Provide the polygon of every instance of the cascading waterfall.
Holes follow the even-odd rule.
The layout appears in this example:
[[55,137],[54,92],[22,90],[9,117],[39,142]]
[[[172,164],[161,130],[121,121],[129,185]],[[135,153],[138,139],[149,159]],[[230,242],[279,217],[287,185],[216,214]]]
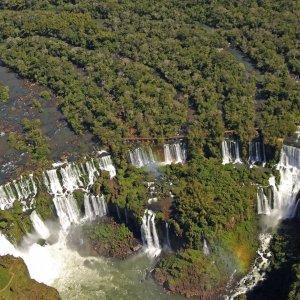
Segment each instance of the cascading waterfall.
[[300,149],[293,146],[283,145],[281,152],[280,161],[278,167],[280,174],[280,182],[278,188],[278,207],[276,211],[278,212],[280,218],[289,218],[294,217],[296,213],[297,204],[297,196],[300,190]]
[[44,183],[47,187],[48,188],[48,192],[55,195],[59,194],[63,194],[63,190],[58,177],[57,170],[58,169],[54,169],[52,170],[46,171],[46,175],[44,172]]
[[33,179],[33,175],[32,174],[27,177],[20,176],[22,177],[18,180],[14,180],[12,183],[8,183],[4,185],[0,186],[0,210],[8,209],[12,207],[15,200],[17,200],[21,202],[24,210],[32,208],[33,200],[37,192],[37,188],[35,183]]
[[[116,175],[116,171],[110,156],[107,152],[102,151],[97,158],[92,158],[81,164],[70,163],[64,162],[65,163],[54,164],[57,168],[45,171],[43,175],[42,181],[32,175],[27,176],[23,176],[19,179],[7,184],[0,186],[0,209],[2,210],[11,208],[15,201],[20,201],[23,211],[35,208],[35,197],[39,189],[46,189],[50,195],[52,195],[54,204],[61,224],[64,229],[68,227],[73,223],[79,223],[81,219],[80,212],[77,205],[77,202],[73,194],[75,190],[81,190],[84,195],[88,195],[90,203],[85,200],[85,214],[88,219],[93,219],[97,216],[101,216],[107,214],[107,208],[103,197],[90,195],[90,189],[99,176],[102,169],[109,172],[111,178]],[[36,216],[33,217],[36,221]]]
[[258,141],[254,141],[254,142],[249,143],[249,158],[248,160],[250,164],[261,164],[264,166],[266,162],[265,150],[263,142]]
[[147,254],[151,257],[155,257],[159,255],[161,251],[161,249],[155,225],[155,213],[150,210],[146,209],[143,216],[142,220],[141,233],[143,244],[146,250]]
[[172,249],[170,241],[169,230],[169,226],[168,222],[165,222],[166,234],[166,245],[168,249]]
[[203,240],[203,252],[206,256],[210,254],[210,253],[207,241],[204,237]]
[[278,193],[274,176],[269,177],[269,185],[267,186],[262,186],[258,187],[257,194],[257,210],[258,214],[260,214],[269,215],[272,211],[274,209],[278,209],[279,207],[279,202]]
[[50,232],[49,230],[41,218],[36,212],[37,211],[33,211],[30,216],[30,218],[32,222],[34,228],[37,233],[42,239],[46,240],[50,236]]
[[[280,219],[292,218],[296,215],[299,202],[298,195],[299,197],[300,185],[300,149],[297,147],[284,144],[281,151],[280,160],[277,167],[280,173],[280,182],[277,190],[274,175],[269,180],[269,187],[259,187],[257,193],[258,199],[258,213],[268,215],[268,220],[272,225],[276,225]],[[231,296],[226,299],[234,299],[239,295],[244,294],[256,286],[260,282],[264,280],[267,269],[270,263],[271,254],[269,248],[270,242],[273,237],[269,234],[261,234],[259,238],[260,242],[260,247],[257,252],[258,256],[254,262],[251,270],[238,284],[231,294]]]
[[3,210],[8,209],[13,206],[13,204],[16,199],[16,198],[11,188],[10,184],[5,184],[7,185],[0,186],[0,209]]
[[[81,219],[80,214],[74,194],[74,191],[80,189],[83,193],[85,209],[85,214],[90,221],[97,217],[107,214],[107,207],[103,196],[95,195],[91,194],[91,186],[97,179],[101,170],[105,169],[110,171],[111,177],[114,170],[110,157],[107,155],[99,159],[99,164],[95,158],[86,162],[81,164],[68,163],[58,164],[57,168],[43,172],[41,180],[37,177],[35,178],[31,175],[28,177],[22,177],[18,180],[6,184],[0,187],[0,209],[10,209],[13,205],[15,201],[20,201],[24,211],[33,209],[35,204],[35,197],[39,190],[47,190],[52,197],[61,226],[58,233],[58,241],[53,244],[45,244],[43,247],[36,243],[39,238],[47,240],[51,235],[56,236],[56,226],[48,228],[36,211],[31,212],[30,217],[35,233],[33,234],[28,233],[19,247],[12,245],[0,232],[0,255],[4,255],[9,254],[22,257],[27,265],[30,275],[33,279],[58,288],[63,289],[65,284],[71,284],[65,280],[73,281],[73,273],[77,273],[77,268],[87,273],[89,269],[85,265],[86,258],[83,258],[74,251],[68,248],[66,240],[69,226],[73,223],[78,223],[86,219]],[[98,274],[91,271],[90,278]],[[68,269],[72,266],[72,270]]]
[[67,229],[72,223],[77,224],[79,223],[80,219],[80,213],[75,199],[73,195],[74,194],[68,194],[66,195],[54,195],[53,201],[59,218],[60,223],[63,229]]
[[[5,255],[9,254],[14,256],[23,258],[28,268],[31,278],[32,278],[38,281],[49,285],[53,284],[54,280],[60,276],[60,270],[63,266],[61,258],[61,244],[59,243],[52,246],[47,246],[43,247],[36,243],[30,243],[30,246],[25,248],[17,248],[12,244],[0,233],[0,255]],[[56,248],[56,256],[52,255],[51,250],[49,252],[49,248]]]
[[[53,196],[53,200],[62,228],[66,229],[73,223],[79,223],[80,217],[80,213],[75,199],[72,193],[78,187],[76,183],[77,179],[75,173],[71,172],[68,173],[69,167],[67,166],[64,168],[62,168],[60,174],[64,174],[66,175],[61,175],[63,179],[61,185],[58,175],[58,170],[56,169],[46,171],[46,174],[44,174],[44,183],[48,188],[48,192]],[[69,178],[70,182],[66,182],[66,178]]]
[[82,177],[82,175],[80,171],[77,167],[76,165],[71,163],[72,164],[67,164],[65,167],[60,169],[61,179],[62,177],[62,185],[66,191],[71,192],[75,191],[74,190],[84,186],[84,185],[80,178]]
[[137,148],[129,152],[130,161],[133,166],[138,167],[138,168],[152,165],[157,163],[152,150],[150,147],[145,148],[147,149]]
[[139,147],[133,150],[129,151],[130,163],[136,167],[140,168],[141,167],[156,165],[167,165],[173,163],[177,164],[178,163],[184,163],[186,160],[186,150],[183,142],[179,142],[164,144],[163,148],[164,154],[164,161],[158,161],[155,155],[150,147],[144,148]]
[[95,219],[95,215],[91,204],[90,198],[88,194],[84,194],[84,204],[85,214],[86,220],[87,218],[90,222],[91,221]]
[[164,157],[165,159],[164,164],[179,163],[184,163],[186,160],[186,151],[183,144],[179,142],[175,142],[177,143],[165,144],[164,147]]
[[268,234],[260,234],[259,239],[260,243],[260,247],[257,251],[257,257],[254,262],[251,271],[244,277],[239,281],[235,288],[231,291],[229,296],[225,296],[224,299],[229,300],[234,299],[240,295],[244,294],[248,291],[254,288],[257,284],[265,279],[266,271],[270,263],[271,251],[270,253],[269,246],[271,241],[272,235]]
[[105,215],[107,215],[108,211],[103,195],[99,196],[100,195],[94,196],[96,195],[90,195],[91,200],[94,213],[95,217],[101,217]]
[[88,177],[89,181],[88,184],[89,186],[93,184],[96,180],[97,178],[100,174],[95,165],[94,161],[92,159],[91,161],[87,161],[85,165],[86,165],[86,168],[88,172]]
[[[116,170],[112,162],[111,156],[107,153],[105,151],[105,155],[104,155],[99,158],[99,164],[100,170],[108,171],[110,175],[110,178],[112,178],[116,176]],[[102,151],[101,153],[103,153]]]
[[279,163],[277,167],[280,173],[280,182],[277,189],[275,182],[275,178],[273,175],[269,180],[270,185],[266,187],[259,187],[257,193],[257,200],[258,214],[263,214],[272,215],[276,220],[295,217],[297,204],[297,196],[300,190],[300,149],[293,146],[283,145]]
[[227,139],[222,142],[222,150],[223,164],[234,163],[242,163],[240,156],[239,142],[238,141],[228,140]]
[[298,211],[300,206],[300,198],[298,198],[298,200],[296,202],[294,210],[292,216],[292,218],[296,218],[297,216]]
[[265,193],[265,188],[263,187],[259,187],[257,193],[257,202],[258,200],[257,206],[257,210],[258,214],[262,214],[269,215],[271,212],[272,208],[271,203],[271,199],[267,197],[267,196]]

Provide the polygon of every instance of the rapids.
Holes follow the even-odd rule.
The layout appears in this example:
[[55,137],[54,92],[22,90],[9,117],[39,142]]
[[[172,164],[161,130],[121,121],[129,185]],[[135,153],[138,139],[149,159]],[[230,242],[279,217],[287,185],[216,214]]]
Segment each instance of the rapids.
[[263,221],[267,227],[266,233],[263,233],[259,235],[260,246],[257,252],[257,257],[253,264],[249,273],[239,281],[233,290],[229,291],[227,296],[223,299],[235,299],[240,295],[245,294],[259,284],[265,279],[266,271],[270,263],[271,252],[269,248],[272,236],[268,231],[272,231],[279,222],[284,219],[290,219],[295,217],[299,203],[300,179],[300,157],[299,136],[299,132],[297,132],[297,137],[293,143],[294,144],[284,144],[281,150],[280,159],[277,168],[280,174],[280,181],[278,187],[276,186],[275,177],[271,176],[269,180],[269,185],[265,187],[263,186],[258,187],[257,196],[257,200],[258,214],[262,214],[265,215]]

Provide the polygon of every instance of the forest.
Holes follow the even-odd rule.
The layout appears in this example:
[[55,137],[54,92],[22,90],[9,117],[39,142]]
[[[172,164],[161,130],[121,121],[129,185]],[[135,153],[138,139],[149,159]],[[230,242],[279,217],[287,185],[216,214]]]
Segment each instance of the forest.
[[[255,128],[260,128],[265,138],[270,144],[275,145],[277,138],[291,134],[299,120],[299,87],[295,80],[297,73],[291,56],[298,58],[294,43],[296,33],[290,30],[292,22],[285,22],[282,35],[292,42],[282,44],[292,49],[277,49],[275,44],[268,48],[270,61],[275,62],[276,68],[268,67],[262,43],[253,44],[250,35],[247,41],[243,34],[249,23],[236,25],[243,7],[227,6],[228,14],[236,16],[230,25],[231,17],[222,23],[224,3],[220,2],[206,11],[207,4],[188,1],[183,5],[175,1],[162,1],[151,4],[142,1],[134,4],[130,1],[114,2],[62,1],[23,1],[10,2],[2,1],[3,8],[23,11],[2,11],[0,23],[2,44],[1,59],[23,76],[48,86],[61,97],[61,108],[75,131],[92,130],[104,143],[117,145],[122,138],[134,135],[143,136],[166,136],[181,133],[188,135],[191,148],[208,156],[217,156],[219,143],[225,129],[235,129],[242,142],[248,142],[255,136]],[[258,71],[249,73],[228,51],[229,43],[239,48],[252,60]],[[256,7],[253,2],[253,16],[248,14],[249,22],[255,23],[255,16],[268,7]],[[273,42],[273,31],[268,34],[267,27],[264,33]],[[265,24],[272,17],[265,13]],[[207,30],[202,23],[210,25],[212,29]],[[108,138],[113,130],[114,142]],[[170,11],[176,11],[176,15],[170,16]],[[54,15],[51,10],[60,10]],[[274,17],[279,19],[279,13]]]

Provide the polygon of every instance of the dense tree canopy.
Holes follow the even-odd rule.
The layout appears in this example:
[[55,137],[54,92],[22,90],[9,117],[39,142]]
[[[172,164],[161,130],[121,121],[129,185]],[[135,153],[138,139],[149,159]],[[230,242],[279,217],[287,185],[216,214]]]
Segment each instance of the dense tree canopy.
[[[158,1],[150,4],[146,1],[133,2],[89,1],[1,1],[1,7],[8,9],[1,12],[0,17],[1,59],[21,74],[48,86],[61,96],[61,107],[75,131],[79,133],[87,129],[95,133],[104,143],[111,144],[131,135],[150,136],[167,136],[183,132],[189,136],[192,152],[201,153],[201,148],[208,155],[217,155],[224,129],[235,129],[244,143],[254,138],[256,127],[260,127],[268,142],[275,143],[277,137],[286,136],[294,130],[294,124],[299,121],[299,86],[293,78],[297,73],[298,56],[295,8],[287,11],[286,6],[269,2],[260,3],[253,1],[238,5],[224,1],[208,4],[201,2]],[[261,72],[249,72],[228,50],[227,40],[238,47],[251,58]],[[205,23],[217,29],[205,27]],[[268,26],[273,19],[274,26]],[[284,19],[279,18],[285,12]]]

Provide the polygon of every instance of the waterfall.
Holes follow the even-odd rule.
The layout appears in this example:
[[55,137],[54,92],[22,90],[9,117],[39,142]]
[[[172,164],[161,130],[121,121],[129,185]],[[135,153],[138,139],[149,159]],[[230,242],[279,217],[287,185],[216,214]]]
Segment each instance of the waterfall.
[[107,215],[108,211],[106,203],[102,194],[102,196],[89,194],[85,193],[87,194],[84,194],[84,204],[85,218],[89,220],[90,221],[94,220],[98,217],[102,217]]
[[272,208],[271,203],[271,199],[267,197],[267,196],[265,193],[265,188],[263,187],[259,187],[257,193],[257,210],[258,214],[262,214],[269,215],[271,212]]
[[103,195],[101,196],[97,195],[97,196],[90,194],[86,194],[85,193],[84,198],[85,218],[91,221],[96,219],[97,217],[101,217],[107,215],[108,211],[106,203]]
[[[61,269],[63,267],[63,263],[64,259],[61,258],[65,251],[64,247],[61,242],[51,245],[41,246],[35,243],[29,243],[30,245],[25,248],[18,248],[11,244],[0,232],[0,255],[5,255],[9,254],[17,257],[21,257],[25,262],[31,277],[39,282],[46,283],[44,284],[52,285],[55,279],[59,278],[59,276],[62,276]],[[69,251],[68,255],[70,255],[73,251]]]
[[130,163],[134,166],[139,168],[151,165],[156,164],[156,162],[152,149],[149,147],[145,149],[139,148],[137,148],[131,151],[129,151]]
[[[116,176],[116,170],[112,163],[111,157],[103,150],[97,164],[97,159],[91,159],[79,164],[63,162],[65,163],[54,164],[57,168],[45,171],[42,175],[42,183],[37,176],[35,180],[33,175],[23,176],[19,179],[7,184],[0,186],[0,209],[2,210],[11,208],[16,200],[20,201],[24,211],[30,209],[34,209],[35,203],[35,197],[39,189],[46,188],[48,193],[52,195],[54,204],[62,227],[65,229],[72,223],[78,223],[80,220],[80,213],[75,199],[73,195],[74,191],[81,190],[85,194],[89,195],[90,189],[99,176],[101,170],[109,171],[111,177]],[[107,208],[102,196],[90,196],[89,203],[85,198],[85,207],[87,220],[97,216],[101,216],[107,214]],[[36,216],[32,217],[36,220]],[[35,182],[36,179],[39,185]]]
[[297,216],[297,213],[300,206],[299,207],[300,203],[300,198],[299,198],[296,203],[295,207],[293,211],[293,213],[291,217],[294,218],[298,217]]
[[300,149],[293,146],[283,145],[280,156],[280,160],[277,167],[280,173],[280,182],[277,190],[275,183],[275,178],[273,175],[269,180],[270,185],[267,187],[259,187],[257,193],[257,202],[258,214],[271,214],[274,220],[277,220],[287,218],[292,218],[296,215],[297,205],[297,197],[300,190]]
[[239,141],[225,140],[222,142],[222,150],[223,164],[234,163],[242,163],[240,156]]
[[121,220],[120,210],[119,209],[118,205],[116,205],[117,215],[118,215],[118,219]]
[[225,296],[224,299],[228,300],[229,298],[230,300],[234,299],[240,295],[244,294],[248,291],[254,288],[257,284],[265,279],[266,271],[270,263],[271,251],[270,253],[269,247],[271,240],[272,236],[269,234],[260,234],[259,239],[260,243],[260,247],[257,251],[257,257],[254,262],[251,271],[244,277],[239,281],[237,285],[234,289],[229,296]]
[[[65,187],[67,192],[65,193],[63,192],[63,188],[60,182],[58,176],[58,172],[57,169],[49,170],[44,175],[44,183],[47,187],[49,193],[53,196],[53,200],[61,226],[65,229],[73,223],[79,223],[79,212],[76,201],[71,193],[75,187],[73,181],[69,182],[71,183],[66,182],[67,175],[65,174],[66,177],[63,179],[63,183],[67,185]],[[64,170],[60,173],[64,174]]]
[[203,242],[203,252],[206,256],[210,254],[209,248],[208,245],[207,241],[204,237]]
[[111,156],[107,154],[99,158],[99,166],[101,170],[104,170],[109,172],[110,176],[110,178],[112,178],[116,176],[116,171],[115,166],[114,168],[111,158]]
[[68,164],[63,168],[60,169],[60,173],[62,178],[62,184],[65,189],[69,192],[73,192],[76,189],[83,186],[84,185],[80,178],[82,175],[79,170],[74,164],[70,163],[71,164]]
[[50,170],[46,171],[47,177],[44,174],[44,182],[45,184],[48,188],[48,192],[51,194],[57,195],[58,194],[63,194],[63,190],[58,177],[56,168],[52,170]]
[[142,221],[141,232],[143,244],[146,249],[146,251],[149,255],[151,257],[155,257],[159,255],[161,251],[161,250],[158,237],[156,230],[155,223],[155,213],[150,210],[146,209],[143,216]]
[[10,184],[5,184],[7,185],[0,186],[0,210],[3,210],[8,209],[12,207],[14,202],[16,199],[16,198],[11,188]]
[[49,229],[47,227],[44,223],[40,216],[35,212],[37,211],[33,211],[30,216],[30,218],[32,222],[34,228],[38,235],[42,238],[46,240],[50,235]]
[[106,215],[107,215],[108,211],[104,198],[104,197],[102,194],[101,196],[97,195],[98,196],[91,195],[91,199],[94,212],[95,216],[99,216],[100,217]]
[[63,229],[67,229],[72,223],[78,224],[80,220],[80,213],[75,199],[73,195],[74,194],[68,194],[64,195],[54,195],[53,201],[59,218],[60,223]]
[[167,247],[170,249],[172,249],[170,241],[169,232],[169,226],[168,222],[165,222],[166,236]]
[[250,164],[255,164],[259,163],[263,165],[264,166],[266,162],[265,150],[264,145],[262,142],[258,141],[254,141],[254,142],[249,143],[249,158],[248,160]]
[[26,176],[28,177],[23,176],[18,180],[14,180],[13,182],[0,186],[0,210],[12,208],[14,201],[18,200],[21,202],[24,210],[30,209],[33,203],[33,200],[37,192],[37,188],[35,183],[33,179],[33,175]]
[[281,152],[280,160],[277,168],[279,169],[280,175],[280,182],[278,188],[278,210],[280,218],[289,218],[293,217],[296,213],[296,204],[297,196],[300,190],[300,149],[293,146],[283,145]]
[[89,196],[88,194],[84,194],[84,202],[85,216],[88,220],[92,221],[94,219],[94,215],[93,210],[91,205]]
[[133,150],[129,151],[130,163],[134,166],[139,168],[142,167],[154,165],[167,165],[173,163],[184,163],[186,160],[186,150],[183,143],[179,142],[164,144],[163,148],[164,152],[164,161],[162,162],[157,161],[153,152],[150,147],[144,148],[139,147]]
[[186,151],[183,144],[179,142],[177,142],[175,143],[169,144],[165,144],[164,147],[164,160],[165,158],[164,164],[179,163],[184,163],[186,160]]
[[86,170],[87,168],[89,181],[88,185],[92,185],[96,180],[100,174],[99,173],[95,165],[93,160],[89,161],[87,161],[85,165],[86,165]]
[[257,194],[257,213],[259,214],[270,215],[274,209],[275,210],[276,210],[280,208],[278,192],[276,185],[274,176],[269,177],[269,185],[267,186],[262,186],[258,187]]

